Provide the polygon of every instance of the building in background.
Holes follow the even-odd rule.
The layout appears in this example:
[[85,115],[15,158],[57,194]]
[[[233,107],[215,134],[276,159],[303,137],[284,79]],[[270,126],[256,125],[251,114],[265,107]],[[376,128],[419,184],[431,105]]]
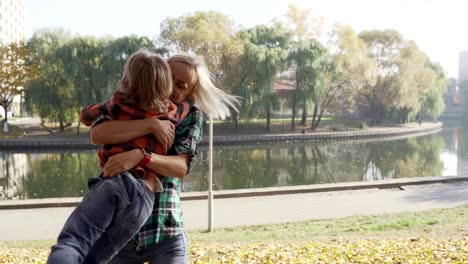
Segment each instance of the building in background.
[[[0,0],[0,45],[7,45],[14,42],[18,42],[25,41],[25,4],[24,0]],[[22,113],[23,97],[21,96],[15,96],[7,114],[10,116],[19,115]],[[0,114],[2,117],[6,114],[3,108],[0,107]]]
[[464,50],[459,53],[459,67],[458,86],[461,87],[459,88],[464,87],[464,82],[468,81],[468,50]]
[[25,41],[25,11],[24,0],[0,0],[0,44],[8,44],[14,42]]

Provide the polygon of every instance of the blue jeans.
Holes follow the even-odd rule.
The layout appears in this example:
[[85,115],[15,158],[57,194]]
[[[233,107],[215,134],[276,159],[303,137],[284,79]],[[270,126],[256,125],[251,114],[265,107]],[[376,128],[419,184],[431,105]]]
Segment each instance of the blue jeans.
[[147,220],[154,204],[154,193],[147,188],[143,181],[135,178],[130,173],[126,172],[109,179],[93,178],[89,180],[90,189],[81,202],[67,220],[57,240],[57,244],[53,246],[47,263],[51,264],[60,263],[105,263],[110,259],[134,236]]
[[124,248],[122,248],[119,252],[108,264],[141,264],[148,262],[151,264],[186,264],[188,252],[187,239],[185,233],[179,235],[167,240],[162,241],[155,245],[142,251],[137,251],[131,240]]

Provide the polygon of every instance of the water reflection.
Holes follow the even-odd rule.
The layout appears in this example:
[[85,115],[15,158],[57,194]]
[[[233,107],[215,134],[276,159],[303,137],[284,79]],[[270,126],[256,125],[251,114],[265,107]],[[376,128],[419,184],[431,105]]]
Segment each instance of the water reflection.
[[40,198],[63,197],[78,197],[83,195],[87,189],[87,178],[98,173],[98,165],[95,151],[79,152],[64,152],[58,153],[1,153],[2,158],[0,162],[0,168],[2,168],[0,176],[0,199],[27,199]]
[[[463,135],[460,129],[447,129],[438,134],[401,140],[370,142],[330,142],[272,143],[249,146],[223,147],[216,147],[214,166],[214,188],[218,190],[248,188],[254,188],[324,183],[332,183],[356,181],[372,181],[399,178],[461,174],[468,169],[468,137]],[[87,178],[98,174],[99,171],[95,151],[77,152],[64,152],[50,153],[1,153],[0,170],[0,199],[21,199],[82,196],[86,191]],[[186,177],[183,187],[183,191],[202,191],[207,189],[206,175],[208,171],[207,154],[206,148],[200,148],[197,163],[190,176]]]
[[[216,150],[214,156],[215,189],[221,190],[226,189],[252,188],[323,183],[332,183],[356,181],[369,181],[400,178],[444,175],[444,165],[441,154],[444,147],[444,139],[441,134],[394,141],[362,143],[340,142],[322,144],[315,142],[306,142],[289,144],[283,143],[252,146],[227,147]],[[199,152],[199,161],[191,176],[185,180],[184,191],[191,191],[206,190],[206,175],[207,167],[206,158],[207,154],[205,148]]]

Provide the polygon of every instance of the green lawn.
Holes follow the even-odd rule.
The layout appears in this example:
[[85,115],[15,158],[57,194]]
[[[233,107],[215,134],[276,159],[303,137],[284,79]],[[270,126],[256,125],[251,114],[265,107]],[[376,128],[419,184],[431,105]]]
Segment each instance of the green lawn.
[[[295,223],[215,229],[211,234],[201,230],[187,232],[190,243],[190,258],[192,263],[468,263],[468,205],[456,208],[372,216],[359,216],[336,219],[313,220]],[[0,263],[44,263],[53,241],[15,241],[13,242],[0,242]]]
[[9,132],[3,132],[3,123],[0,123],[0,128],[1,130],[0,135],[0,139],[8,139],[17,138],[24,135],[24,132],[19,127],[15,125],[9,124]]

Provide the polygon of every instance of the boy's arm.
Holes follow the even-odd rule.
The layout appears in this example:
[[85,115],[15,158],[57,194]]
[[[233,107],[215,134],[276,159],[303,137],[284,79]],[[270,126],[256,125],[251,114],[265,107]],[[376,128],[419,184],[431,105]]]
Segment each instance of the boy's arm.
[[[150,161],[146,166],[148,168],[161,175],[178,178],[182,178],[188,174],[193,167],[199,141],[201,140],[203,119],[200,111],[196,110],[189,114],[179,126],[176,139],[172,149],[177,155],[163,155],[152,153]],[[112,156],[103,168],[104,175],[110,177],[114,176],[135,166],[144,159],[144,154],[142,150],[136,149]]]
[[80,113],[80,122],[86,126],[91,126],[97,121],[105,117],[110,120],[110,114],[107,108],[109,101],[106,101],[106,102],[95,104],[90,105],[82,109]]

